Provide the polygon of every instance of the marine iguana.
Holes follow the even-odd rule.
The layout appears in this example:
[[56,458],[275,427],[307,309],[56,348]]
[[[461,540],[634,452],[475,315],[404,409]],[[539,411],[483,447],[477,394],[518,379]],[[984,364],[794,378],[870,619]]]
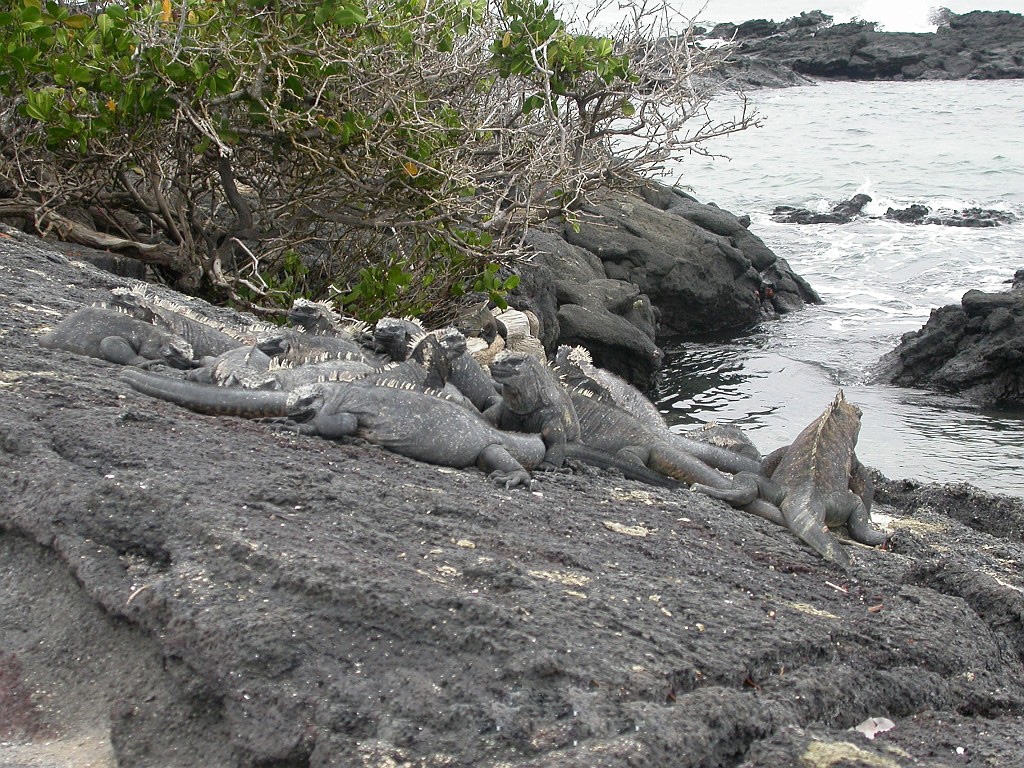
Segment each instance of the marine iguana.
[[421,334],[410,342],[410,350],[402,362],[382,366],[373,374],[365,378],[362,383],[371,384],[386,382],[390,385],[400,385],[412,387],[424,391],[446,391],[449,396],[461,400],[465,399],[461,393],[447,386],[450,370],[450,362],[453,352],[442,347],[437,337],[431,334]]
[[[332,439],[353,435],[407,457],[429,463],[457,468],[476,466],[487,472],[490,480],[509,488],[532,485],[529,471],[543,462],[547,448],[539,436],[495,429],[474,412],[444,398],[407,389],[328,382],[302,387],[290,393],[231,389],[130,370],[122,372],[122,378],[139,392],[175,403],[200,413],[258,418],[285,417],[300,433]],[[677,486],[654,473],[647,473],[586,446],[572,445],[569,456],[608,469],[618,469],[631,478],[670,489]]]
[[[570,390],[569,394],[576,409],[583,442],[610,454],[617,455],[688,485],[701,484],[705,487],[713,487],[728,490],[733,489],[733,478],[719,471],[649,428],[630,414],[612,405],[600,402],[582,390]],[[777,523],[782,524],[782,513],[775,505],[761,498],[734,504],[743,510]]]
[[254,346],[243,346],[231,349],[215,357],[204,357],[201,361],[201,366],[190,371],[185,375],[189,380],[226,386],[238,386],[250,388],[267,388],[267,377],[271,359]]
[[368,330],[367,324],[354,320],[346,321],[328,302],[316,301],[298,298],[293,303],[287,314],[288,323],[310,335],[339,337],[355,342],[361,334]]
[[371,333],[373,351],[383,352],[394,362],[403,362],[414,347],[416,341],[426,334],[426,330],[416,321],[410,318],[381,317],[376,323]]
[[494,423],[497,416],[496,407],[501,403],[501,398],[492,379],[468,350],[466,338],[456,327],[450,327],[434,332],[438,342],[445,351],[449,362],[448,381],[460,391],[489,422]]
[[322,362],[328,358],[343,359],[356,359],[361,358],[372,365],[379,362],[367,357],[365,348],[351,339],[335,336],[312,335],[292,329],[278,329],[277,333],[262,337],[257,343],[257,347],[265,354],[272,358],[278,358],[293,365],[299,365],[309,362]]
[[663,439],[714,468],[733,473],[745,471],[756,472],[760,469],[760,456],[757,460],[706,441],[694,440],[686,436],[672,432],[656,407],[641,391],[617,375],[593,365],[589,352],[586,348],[561,345],[556,352],[555,368],[567,388],[590,396],[595,400],[617,407],[632,416]]
[[112,308],[126,311],[134,317],[182,337],[191,345],[195,358],[216,357],[232,349],[253,344],[255,337],[241,338],[242,334],[232,335],[184,305],[171,309],[168,303],[135,291],[114,290],[110,302]]
[[746,433],[736,426],[723,424],[713,421],[686,432],[682,435],[691,440],[716,446],[760,462],[763,457],[760,451]]
[[596,399],[616,405],[650,427],[658,430],[667,429],[660,411],[643,393],[624,379],[609,371],[594,365],[590,351],[581,346],[560,345],[555,352],[554,367],[566,388],[571,389],[582,385],[593,392]]
[[528,353],[506,351],[497,354],[490,367],[492,377],[500,384],[502,401],[497,407],[496,422],[501,429],[539,433],[548,447],[542,469],[556,469],[564,465],[566,444],[581,441],[581,428],[573,402],[552,369]]
[[100,307],[83,307],[65,318],[52,330],[39,339],[40,346],[63,350],[120,364],[144,367],[162,363],[175,368],[184,369],[192,367],[193,350],[190,344],[180,336],[164,330],[117,310]]
[[885,544],[888,535],[873,528],[870,521],[871,484],[866,471],[857,459],[855,449],[861,423],[861,410],[846,401],[843,391],[839,390],[834,400],[822,414],[801,431],[792,444],[770,454],[763,463],[763,474],[740,473],[735,477],[733,490],[697,485],[693,489],[736,505],[760,497],[780,507],[785,525],[826,559],[842,565],[850,564],[849,556],[827,529],[845,525],[854,541],[871,546]]
[[331,358],[324,360],[294,365],[276,360],[271,360],[271,365],[260,377],[254,386],[266,389],[293,390],[304,385],[325,381],[357,381],[373,375],[378,372],[377,368],[368,364],[361,356],[348,359]]

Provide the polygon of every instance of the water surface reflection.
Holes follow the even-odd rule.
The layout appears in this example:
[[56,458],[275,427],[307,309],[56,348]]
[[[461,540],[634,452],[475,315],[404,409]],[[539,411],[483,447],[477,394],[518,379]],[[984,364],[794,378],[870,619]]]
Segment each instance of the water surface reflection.
[[1024,495],[1024,413],[986,412],[959,398],[922,391],[862,383],[852,371],[818,362],[812,348],[772,351],[778,342],[769,328],[734,340],[691,342],[666,346],[666,364],[653,396],[669,425],[680,432],[714,421],[741,426],[764,453],[791,441],[805,425],[818,416],[842,386],[848,400],[858,405],[864,414],[858,452],[861,460],[892,478],[912,478],[929,482],[969,482],[988,491]]

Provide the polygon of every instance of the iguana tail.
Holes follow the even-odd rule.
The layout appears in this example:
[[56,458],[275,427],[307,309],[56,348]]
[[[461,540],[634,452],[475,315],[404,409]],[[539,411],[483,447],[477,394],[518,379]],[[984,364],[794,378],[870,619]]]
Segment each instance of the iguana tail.
[[565,445],[565,456],[600,468],[617,470],[630,479],[665,488],[677,489],[687,487],[680,482],[648,468],[642,464],[634,463],[620,457],[578,442],[570,442]]
[[251,418],[282,417],[289,415],[287,403],[289,393],[226,387],[190,381],[125,368],[119,376],[136,390],[152,397],[168,401],[200,413],[215,415],[229,415]]

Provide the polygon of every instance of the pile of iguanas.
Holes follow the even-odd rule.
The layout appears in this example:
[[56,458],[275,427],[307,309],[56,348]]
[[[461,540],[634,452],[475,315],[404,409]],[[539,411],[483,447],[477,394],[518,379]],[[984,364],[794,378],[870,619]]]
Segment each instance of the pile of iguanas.
[[[340,317],[327,304],[299,301],[288,314],[289,328],[260,323],[229,326],[141,291],[120,291],[103,304],[77,310],[41,338],[42,346],[95,357],[126,366],[121,377],[137,391],[202,413],[262,419],[277,427],[330,439],[355,436],[413,459],[454,468],[478,467],[504,488],[530,487],[534,470],[562,470],[569,459],[622,472],[626,477],[669,488],[691,488],[786,527],[830,561],[847,565],[849,556],[827,529],[844,525],[855,542],[876,546],[887,538],[870,524],[873,483],[855,453],[861,414],[842,394],[790,444],[765,457],[737,430],[718,427],[687,437],[670,431],[654,404],[628,382],[594,365],[585,349],[561,346],[550,363],[534,333],[535,319],[513,309],[501,315],[482,308],[460,325],[428,333],[412,319],[384,318],[372,328]],[[156,365],[175,370],[169,374],[146,371]]]

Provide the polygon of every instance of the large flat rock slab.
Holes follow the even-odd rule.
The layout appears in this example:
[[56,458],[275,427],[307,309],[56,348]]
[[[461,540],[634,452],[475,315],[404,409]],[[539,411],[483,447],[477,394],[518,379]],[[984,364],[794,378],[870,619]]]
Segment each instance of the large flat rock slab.
[[[1013,765],[1024,737],[1022,502],[973,490],[882,481],[876,511],[893,536],[890,551],[851,546],[855,566],[844,572],[822,560],[787,531],[692,493],[650,488],[595,469],[538,477],[532,491],[496,489],[476,470],[455,471],[414,462],[355,440],[334,442],[273,431],[261,423],[203,416],[137,394],[119,379],[117,366],[37,346],[42,330],[126,280],[71,261],[37,241],[8,233],[0,237],[0,540],[8,599],[0,600],[0,763],[15,764],[56,741],[100,732],[107,740],[95,748],[125,766],[758,766],[832,764],[954,766],[966,762]],[[870,717],[888,717],[896,726],[870,740],[852,728]]]

